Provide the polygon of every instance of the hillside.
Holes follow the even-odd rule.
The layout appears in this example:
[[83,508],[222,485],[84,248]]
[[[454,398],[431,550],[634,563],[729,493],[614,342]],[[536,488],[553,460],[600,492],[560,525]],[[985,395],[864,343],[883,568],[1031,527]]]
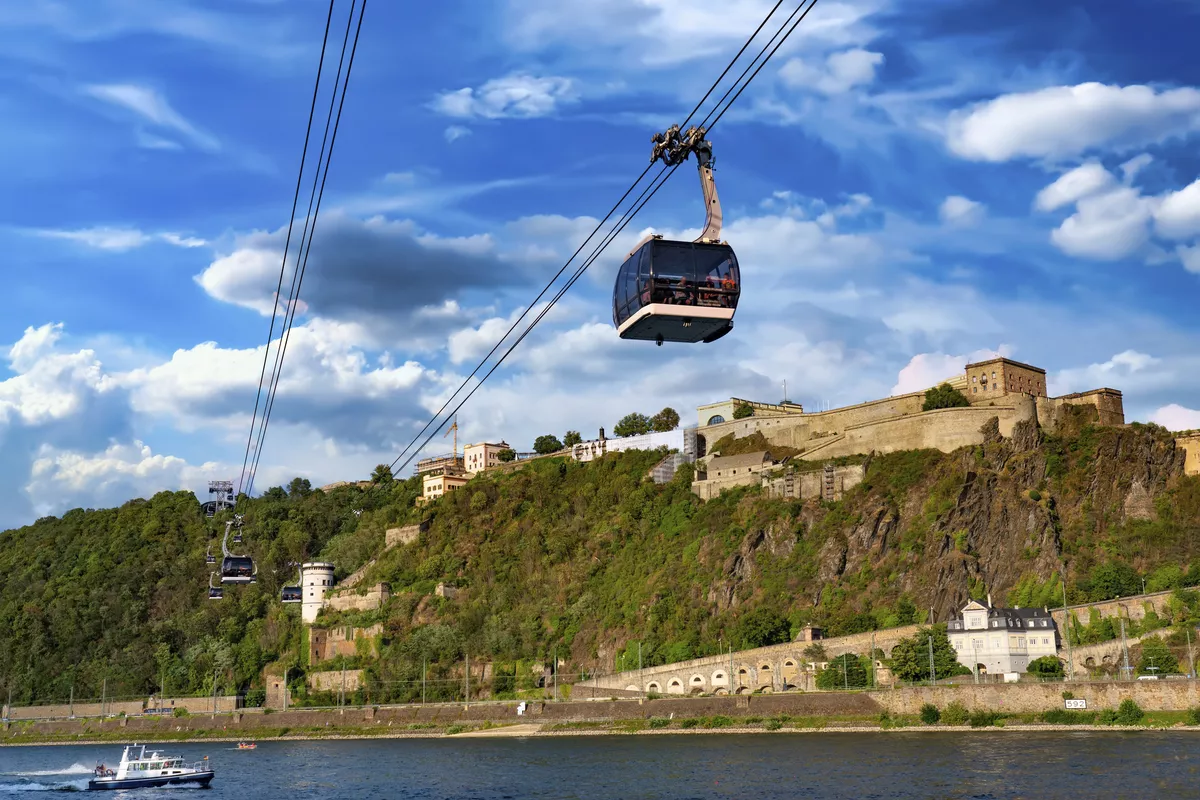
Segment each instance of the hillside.
[[[395,596],[384,609],[329,617],[327,622],[384,623],[382,657],[366,666],[377,699],[407,699],[425,660],[433,677],[444,676],[464,652],[510,676],[518,660],[544,659],[555,646],[575,667],[612,669],[629,642],[633,665],[639,640],[648,665],[776,638],[812,620],[836,635],[922,619],[931,607],[939,620],[970,596],[1030,604],[1062,603],[1058,572],[1067,564],[1071,602],[1137,593],[1145,576],[1148,589],[1200,584],[1200,478],[1182,476],[1182,456],[1167,433],[1155,426],[1097,427],[1080,411],[1053,437],[1023,426],[1009,439],[951,453],[911,451],[870,458],[865,481],[836,503],[770,500],[755,489],[739,489],[703,504],[690,493],[688,473],[661,487],[644,477],[660,456],[643,452],[613,454],[588,464],[545,458],[517,471],[484,475],[422,510],[414,509],[417,481],[398,481],[366,495],[355,486],[312,492],[302,480],[246,502],[246,548],[260,561],[258,585],[229,589],[222,603],[207,602],[204,550],[221,521],[204,519],[191,493],[165,493],[112,510],[73,511],[0,536],[0,677],[11,682],[17,702],[66,697],[73,677],[77,696],[96,695],[106,675],[111,695],[155,692],[165,671],[169,692],[209,692],[215,667],[224,686],[257,687],[262,666],[298,651],[302,636],[296,609],[278,604],[278,587],[296,580],[285,564],[319,556],[337,564],[339,579],[381,551],[386,527],[431,518],[419,541],[382,554],[364,582],[389,581]],[[461,588],[454,600],[432,596],[442,579]]]

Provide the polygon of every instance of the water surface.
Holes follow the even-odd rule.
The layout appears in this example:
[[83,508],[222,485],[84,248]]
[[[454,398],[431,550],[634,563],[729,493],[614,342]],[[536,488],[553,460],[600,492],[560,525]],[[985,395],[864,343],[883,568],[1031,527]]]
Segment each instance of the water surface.
[[[507,798],[651,798],[772,800],[779,798],[1046,800],[1129,800],[1145,798],[1200,798],[1200,738],[1190,732],[916,733],[607,736],[509,739],[464,739],[262,742],[255,751],[237,752],[231,743],[191,743],[156,745],[189,761],[208,755],[217,773],[210,789],[153,789],[111,793],[123,798],[186,798],[189,792],[201,792],[196,800],[290,798],[427,798],[431,800],[499,800]],[[119,745],[0,748],[0,798],[46,798],[44,792],[82,790],[97,759],[112,764],[119,760]]]

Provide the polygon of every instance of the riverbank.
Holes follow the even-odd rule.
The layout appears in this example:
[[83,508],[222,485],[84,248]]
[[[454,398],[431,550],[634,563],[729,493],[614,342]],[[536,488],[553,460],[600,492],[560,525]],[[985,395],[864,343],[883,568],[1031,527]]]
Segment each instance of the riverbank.
[[123,742],[230,743],[249,740],[262,741],[532,737],[639,736],[730,734],[883,733],[946,733],[1170,731],[1200,733],[1200,727],[1178,712],[1149,712],[1136,725],[1056,724],[1037,721],[1037,715],[998,715],[962,724],[924,724],[917,718],[842,716],[792,718],[786,715],[767,718],[750,717],[739,720],[726,716],[704,717],[660,717],[560,722],[501,722],[396,725],[393,720],[386,724],[364,725],[360,722],[298,727],[258,727],[239,736],[228,735],[228,726],[184,730],[183,726],[131,732],[129,726],[95,722],[90,732],[35,730],[32,725],[13,726],[0,741],[0,746],[103,744]]

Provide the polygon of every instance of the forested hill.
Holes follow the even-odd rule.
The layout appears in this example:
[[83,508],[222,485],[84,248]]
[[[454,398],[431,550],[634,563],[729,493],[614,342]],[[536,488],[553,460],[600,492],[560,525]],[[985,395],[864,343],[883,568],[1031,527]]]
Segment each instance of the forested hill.
[[[354,486],[314,492],[300,479],[245,503],[245,545],[260,565],[257,585],[227,588],[223,602],[207,601],[206,546],[218,554],[222,519],[206,520],[191,492],[164,493],[111,510],[79,510],[0,535],[0,678],[22,702],[97,695],[105,677],[111,694],[144,695],[157,690],[164,674],[169,693],[207,693],[216,670],[224,687],[257,688],[265,664],[294,659],[302,640],[297,607],[278,603],[279,588],[296,580],[294,564],[317,557],[337,563],[339,579],[378,555],[364,582],[388,581],[395,597],[380,611],[341,616],[348,623],[384,622],[382,657],[364,667],[383,686],[409,678],[425,659],[448,664],[464,653],[502,663],[543,657],[556,645],[577,667],[612,666],[628,643],[641,641],[644,663],[660,663],[717,651],[721,643],[757,644],[785,637],[811,619],[833,635],[920,620],[931,606],[940,619],[971,595],[1030,605],[1062,602],[1058,572],[1067,565],[1071,601],[1135,594],[1145,576],[1148,590],[1200,583],[1200,478],[1182,476],[1182,456],[1165,430],[1151,426],[1099,428],[1080,415],[1057,436],[1020,426],[1012,438],[950,453],[911,451],[868,459],[866,480],[838,502],[768,500],[758,489],[739,489],[703,504],[690,493],[688,469],[664,487],[646,479],[658,453],[616,453],[585,465],[558,458],[534,461],[515,471],[486,474],[421,510],[414,508],[419,482],[409,478],[366,493]],[[430,517],[418,542],[382,552],[385,529]],[[432,596],[443,579],[461,588],[453,600]]]

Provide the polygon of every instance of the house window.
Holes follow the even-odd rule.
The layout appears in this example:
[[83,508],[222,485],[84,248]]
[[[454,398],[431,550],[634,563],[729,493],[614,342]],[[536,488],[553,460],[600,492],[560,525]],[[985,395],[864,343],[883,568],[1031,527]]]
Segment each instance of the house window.
[[991,623],[991,627],[995,628],[999,625],[998,621],[994,620]]
[[977,382],[977,378],[976,376],[972,376],[972,383],[976,383]]

